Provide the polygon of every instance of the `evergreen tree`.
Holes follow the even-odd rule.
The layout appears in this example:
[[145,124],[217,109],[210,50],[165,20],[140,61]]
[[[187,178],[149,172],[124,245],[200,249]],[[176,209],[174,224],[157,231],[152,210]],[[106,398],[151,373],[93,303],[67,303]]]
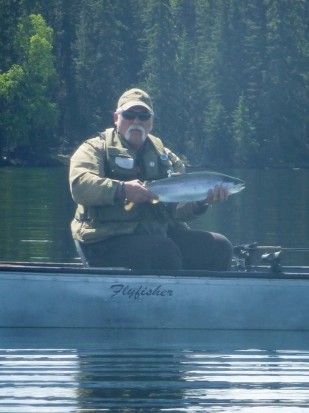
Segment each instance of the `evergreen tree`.
[[145,54],[142,75],[144,79],[142,86],[149,92],[153,99],[155,104],[155,132],[160,135],[163,135],[165,142],[174,148],[177,148],[177,141],[181,136],[177,130],[177,119],[181,113],[179,108],[184,103],[178,101],[177,90],[178,89],[177,76],[175,69],[176,48],[174,32],[172,10],[169,0],[163,0],[159,2],[155,0],[150,0],[144,4],[145,8],[144,13],[144,35],[143,48]]
[[243,78],[242,87],[242,93],[240,96],[238,105],[232,115],[233,140],[235,150],[236,164],[240,165],[255,166],[259,165],[260,151],[263,139],[257,132],[257,125],[259,121],[260,115],[259,103],[261,94],[263,76],[266,66],[265,52],[266,48],[266,8],[264,3],[258,0],[252,0],[249,2],[243,2],[242,6],[243,32],[243,65],[241,73]]
[[197,139],[196,145],[201,149],[201,158],[202,162],[217,164],[226,161],[229,153],[230,137],[228,126],[228,114],[225,108],[227,104],[227,95],[230,89],[230,85],[226,88],[226,80],[225,76],[231,64],[225,60],[226,44],[225,34],[226,26],[226,2],[219,0],[215,3],[211,0],[205,1],[199,0],[197,4],[197,50],[195,64],[197,68],[196,85],[198,96],[196,100],[200,106],[201,118],[198,122],[200,126],[200,133]]
[[200,117],[201,109],[196,98],[198,93],[195,86],[196,76],[196,65],[194,64],[196,51],[196,43],[197,39],[196,32],[196,0],[175,0],[171,2],[172,6],[173,20],[175,34],[176,52],[174,66],[176,74],[175,81],[175,92],[180,112],[176,113],[177,121],[176,125],[178,134],[177,143],[177,150],[181,153],[183,157],[188,157],[189,153],[191,161],[197,159],[200,149],[195,145],[199,130],[198,118]]
[[1,58],[0,63],[0,70],[4,72],[10,69],[12,65],[16,60],[17,56],[16,55],[15,45],[12,39],[14,39],[20,15],[21,0],[0,0],[0,54]]
[[305,1],[279,0],[264,0],[267,8],[266,16],[267,20],[266,56],[267,66],[263,77],[262,92],[260,103],[260,121],[258,125],[259,132],[263,138],[263,157],[266,162],[276,164],[293,163],[295,159],[308,155],[308,147],[305,142],[307,138],[305,131],[308,131],[308,74],[308,26],[308,7]]
[[139,46],[135,36],[136,25],[132,17],[132,12],[137,2],[123,2],[119,0],[104,0],[100,2],[93,0],[87,0],[83,4],[77,30],[77,39],[75,45],[76,56],[75,61],[77,95],[78,101],[78,112],[75,127],[76,135],[82,137],[101,129],[112,125],[112,113],[115,108],[119,95],[137,81],[138,74],[136,68],[136,60],[139,61]]
[[255,128],[249,113],[249,109],[244,96],[241,94],[238,104],[236,108],[232,114],[232,125],[231,125],[233,136],[234,148],[233,146],[232,156],[234,163],[241,166],[250,164],[252,165],[256,164],[257,157],[258,151],[258,146],[254,136],[255,136]]
[[78,108],[76,94],[75,72],[73,50],[73,45],[76,40],[76,30],[80,15],[82,0],[50,0],[47,2],[27,0],[30,12],[42,14],[48,25],[54,29],[54,44],[55,66],[58,74],[57,101],[59,108],[59,119],[57,127],[57,134],[62,143],[62,147],[72,139],[74,139],[75,130],[71,129],[76,123],[76,118],[78,118]]

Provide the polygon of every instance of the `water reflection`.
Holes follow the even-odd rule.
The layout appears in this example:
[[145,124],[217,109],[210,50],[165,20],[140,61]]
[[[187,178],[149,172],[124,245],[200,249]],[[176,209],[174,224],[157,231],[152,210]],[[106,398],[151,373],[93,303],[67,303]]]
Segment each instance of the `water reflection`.
[[0,412],[24,412],[28,411],[51,412],[57,411],[66,412],[106,411],[113,412],[260,412],[290,412],[306,411],[309,405],[309,333],[207,331],[176,331],[114,330],[27,330],[9,330],[3,329],[0,339],[0,395],[1,399]]
[[0,186],[2,194],[0,209],[2,220],[2,230],[0,234],[0,255],[2,260],[71,262],[76,259],[76,254],[70,234],[69,225],[73,212],[73,203],[70,196],[66,168],[0,168]]

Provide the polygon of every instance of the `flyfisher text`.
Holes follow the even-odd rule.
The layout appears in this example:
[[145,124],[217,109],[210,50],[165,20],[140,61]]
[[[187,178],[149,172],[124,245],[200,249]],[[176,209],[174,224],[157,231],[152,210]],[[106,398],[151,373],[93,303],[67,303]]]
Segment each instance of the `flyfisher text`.
[[173,296],[173,290],[167,289],[162,288],[162,284],[155,287],[149,287],[144,285],[140,285],[137,287],[132,287],[126,284],[115,284],[111,286],[112,293],[111,298],[115,298],[117,296],[125,296],[129,298],[138,299],[144,297],[169,297]]

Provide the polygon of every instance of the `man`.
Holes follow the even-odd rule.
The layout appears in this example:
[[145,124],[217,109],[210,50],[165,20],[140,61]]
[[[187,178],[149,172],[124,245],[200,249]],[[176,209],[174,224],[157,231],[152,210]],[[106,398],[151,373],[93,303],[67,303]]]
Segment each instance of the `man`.
[[184,165],[178,157],[165,147],[160,139],[150,134],[153,124],[154,112],[150,96],[142,90],[134,88],[125,92],[120,98],[114,116],[115,127],[98,134],[84,142],[72,156],[70,168],[70,186],[73,199],[78,204],[76,214],[71,226],[73,237],[81,249],[90,266],[109,267],[122,267],[153,270],[164,269],[225,270],[229,267],[232,255],[232,245],[223,235],[202,231],[193,231],[183,222],[194,218],[207,210],[208,205],[227,200],[227,191],[221,188],[211,189],[205,202],[197,202],[180,205],[155,202],[157,197],[143,186],[144,181],[164,178],[173,173],[185,173]]

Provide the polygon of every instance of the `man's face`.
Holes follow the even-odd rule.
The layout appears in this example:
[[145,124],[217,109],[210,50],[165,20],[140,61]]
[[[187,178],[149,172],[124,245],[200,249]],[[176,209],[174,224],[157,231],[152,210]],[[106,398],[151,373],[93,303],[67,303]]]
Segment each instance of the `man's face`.
[[149,112],[147,109],[141,106],[135,106],[121,113],[114,112],[114,119],[117,131],[122,134],[131,146],[135,149],[137,149],[142,146],[148,133],[151,131],[153,123],[153,116],[150,116],[147,120],[142,117],[146,117]]

